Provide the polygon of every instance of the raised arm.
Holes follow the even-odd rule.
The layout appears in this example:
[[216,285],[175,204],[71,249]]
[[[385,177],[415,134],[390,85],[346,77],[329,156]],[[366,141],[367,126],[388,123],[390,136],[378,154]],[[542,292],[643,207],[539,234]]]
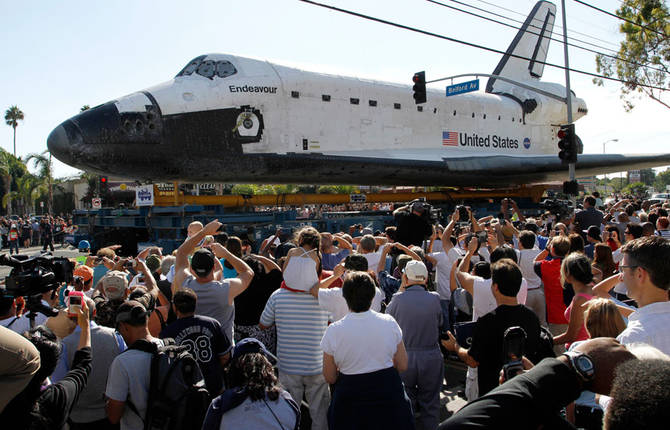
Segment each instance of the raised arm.
[[228,297],[228,303],[232,305],[236,296],[242,293],[249,285],[254,276],[253,270],[242,260],[234,255],[219,243],[213,243],[210,247],[217,258],[223,258],[233,266],[237,273],[237,277],[228,279],[230,287]]
[[603,280],[597,284],[592,288],[593,295],[603,298],[610,298],[609,292],[620,282],[620,274],[616,274],[611,276]]
[[459,212],[455,210],[452,215],[449,223],[446,227],[442,235],[441,240],[442,246],[446,254],[452,247],[453,249],[453,245],[451,241],[451,237],[453,233],[454,228],[459,219]]
[[218,220],[214,220],[209,223],[201,230],[186,240],[178,249],[176,253],[175,268],[175,276],[173,280],[172,287],[173,293],[182,286],[183,282],[190,276],[188,256],[193,252],[195,248],[206,235],[212,235],[216,233],[221,224]]

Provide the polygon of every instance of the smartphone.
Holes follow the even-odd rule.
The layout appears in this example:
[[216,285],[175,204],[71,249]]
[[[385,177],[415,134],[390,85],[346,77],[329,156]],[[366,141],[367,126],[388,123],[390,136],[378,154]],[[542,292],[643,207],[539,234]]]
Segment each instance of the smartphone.
[[481,245],[486,244],[488,240],[488,237],[487,232],[483,231],[484,232],[478,232],[477,235],[478,240],[480,244]]
[[135,266],[135,262],[132,258],[131,260],[126,261],[123,266],[125,268],[130,269],[134,267]]
[[80,291],[70,291],[68,295],[68,317],[78,317],[78,312],[81,308],[82,303],[84,294]]
[[506,382],[518,374],[523,370],[522,358],[524,354],[526,337],[526,331],[521,327],[515,326],[509,328],[504,332],[503,351],[505,362],[503,366],[503,370]]

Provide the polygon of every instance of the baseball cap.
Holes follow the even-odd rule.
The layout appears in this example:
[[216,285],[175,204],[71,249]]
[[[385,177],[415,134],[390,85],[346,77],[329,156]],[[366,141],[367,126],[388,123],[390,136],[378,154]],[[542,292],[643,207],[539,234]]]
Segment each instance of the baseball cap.
[[123,297],[128,286],[128,281],[125,273],[121,271],[109,271],[101,280],[102,284],[102,288],[104,292],[106,297],[111,300],[118,299]]
[[93,269],[88,266],[84,265],[80,265],[75,268],[75,269],[73,273],[74,276],[79,276],[83,278],[84,282],[90,282],[93,277]]
[[146,258],[145,263],[148,269],[153,273],[157,272],[161,266],[161,262],[160,258],[156,255],[150,255]]
[[277,357],[270,353],[262,342],[257,339],[253,338],[245,338],[238,342],[235,346],[233,350],[232,357],[232,361],[236,360],[240,357],[245,354],[252,353],[260,353],[264,355],[273,365],[277,363]]
[[601,241],[601,235],[600,237],[601,232],[599,227],[595,225],[591,225],[587,230],[583,230],[583,232],[587,234],[589,237],[599,240],[597,241]]
[[85,240],[81,240],[78,245],[78,250],[82,251],[83,250],[88,250],[90,249],[90,245],[89,241]]
[[413,281],[426,281],[428,277],[428,272],[426,267],[424,263],[416,260],[412,260],[407,263],[403,272],[407,276],[408,280]]
[[204,277],[208,275],[212,270],[214,266],[214,256],[212,252],[208,249],[200,249],[193,254],[191,261],[191,267],[194,272],[200,277]]
[[118,307],[115,322],[117,323],[124,322],[135,326],[144,324],[149,313],[146,309],[140,302],[133,300],[129,300],[124,302]]
[[367,227],[363,229],[362,229],[361,233],[364,235],[371,235],[373,234],[373,230],[371,228]]

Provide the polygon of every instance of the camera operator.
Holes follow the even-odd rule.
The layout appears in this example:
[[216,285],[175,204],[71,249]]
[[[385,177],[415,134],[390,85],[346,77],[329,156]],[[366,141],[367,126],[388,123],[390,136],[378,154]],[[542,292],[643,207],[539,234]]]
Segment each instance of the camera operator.
[[28,338],[40,353],[40,367],[25,389],[11,401],[0,416],[1,422],[10,423],[15,428],[47,428],[59,429],[64,427],[69,417],[69,413],[80,394],[86,385],[91,369],[92,358],[89,319],[89,312],[85,301],[81,301],[81,308],[77,310],[77,322],[81,330],[78,346],[71,369],[61,381],[42,389],[44,383],[54,370],[62,347],[54,334],[45,327],[37,327],[29,332]]
[[[26,316],[27,312],[26,310],[21,310],[17,304],[17,298],[3,291],[0,291],[0,325],[5,327],[17,333],[22,334],[30,329],[30,319]],[[42,325],[46,322],[47,316],[41,313],[37,313],[35,320],[35,326]],[[48,302],[44,299],[51,297],[51,292],[47,292],[42,295],[41,305],[50,306]]]
[[417,199],[397,209],[393,212],[395,222],[397,227],[396,234],[396,241],[406,246],[416,245],[421,247],[425,239],[429,239],[433,232],[431,220],[431,205],[422,200]]

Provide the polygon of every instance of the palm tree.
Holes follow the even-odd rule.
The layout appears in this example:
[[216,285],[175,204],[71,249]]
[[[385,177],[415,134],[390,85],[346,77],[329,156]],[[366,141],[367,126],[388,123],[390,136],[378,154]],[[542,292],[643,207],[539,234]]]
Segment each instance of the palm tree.
[[6,110],[4,119],[5,117],[6,124],[13,128],[13,154],[16,158],[16,129],[18,125],[18,121],[24,121],[24,114],[15,104]]
[[24,214],[34,212],[33,201],[48,193],[47,184],[38,177],[27,172],[24,175],[16,179],[16,191],[11,191],[4,196],[3,195],[2,203],[5,207],[11,200],[17,200],[19,208],[18,213]]
[[5,197],[9,195],[11,190],[12,175],[11,172],[11,154],[4,150],[0,148],[0,175],[2,178],[4,187],[3,194],[3,204],[7,209],[7,213],[9,216],[12,212],[11,198],[5,202]]
[[53,205],[53,187],[52,162],[51,155],[48,150],[46,150],[40,154],[33,153],[28,155],[26,159],[26,163],[33,161],[33,166],[38,169],[37,177],[47,185],[48,192],[47,213],[51,213]]

